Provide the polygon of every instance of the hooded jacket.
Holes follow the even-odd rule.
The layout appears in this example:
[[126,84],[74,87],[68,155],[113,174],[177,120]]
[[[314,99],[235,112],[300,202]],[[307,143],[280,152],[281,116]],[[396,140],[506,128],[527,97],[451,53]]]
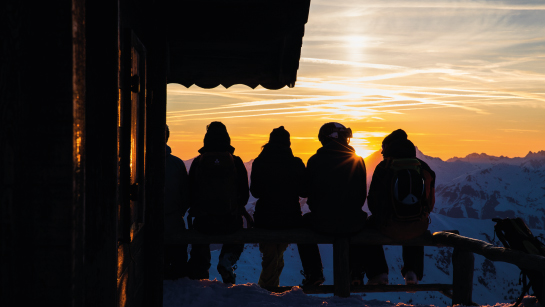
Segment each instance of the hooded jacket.
[[[198,152],[201,154],[208,152],[229,152],[233,157],[234,162],[237,175],[236,177],[237,201],[238,206],[243,207],[246,205],[249,198],[249,191],[247,171],[240,157],[233,155],[235,148],[230,145],[230,138],[224,125],[218,122],[212,122],[209,126],[204,138],[204,145]],[[198,165],[201,155],[199,155],[192,162],[189,172],[189,188],[190,186],[189,201],[190,207],[196,205],[198,198],[197,191],[199,191],[197,176]]]
[[305,166],[303,162],[300,158],[294,156],[289,146],[284,146],[270,143],[265,145],[262,151],[252,164],[251,183],[250,191],[254,197],[258,198],[255,209],[254,217],[255,227],[268,228],[290,228],[300,226],[301,211],[299,201],[299,197],[306,197],[305,185]]
[[308,160],[307,169],[308,198],[307,202],[312,214],[312,227],[318,231],[328,233],[349,233],[356,232],[362,229],[367,215],[362,209],[366,198],[366,171],[365,164],[362,158],[356,155],[353,147],[332,141],[322,147]]

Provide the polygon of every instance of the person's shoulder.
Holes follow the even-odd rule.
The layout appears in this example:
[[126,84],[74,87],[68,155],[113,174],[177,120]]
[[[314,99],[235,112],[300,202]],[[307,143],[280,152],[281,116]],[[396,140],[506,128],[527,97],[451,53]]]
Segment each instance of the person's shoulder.
[[317,154],[312,155],[307,162],[307,167],[312,164],[319,160],[321,159],[319,158],[321,158],[319,153],[315,153]]
[[304,166],[304,164],[303,160],[299,157],[294,156],[293,159],[294,162],[298,164],[303,164]]
[[171,161],[175,161],[175,163],[183,163],[183,160],[180,158],[174,155],[170,154],[168,156],[167,154],[167,159],[170,159]]
[[416,158],[421,164],[422,168],[426,170],[432,174],[432,176],[436,177],[435,176],[435,173],[427,163],[422,160],[418,158]]

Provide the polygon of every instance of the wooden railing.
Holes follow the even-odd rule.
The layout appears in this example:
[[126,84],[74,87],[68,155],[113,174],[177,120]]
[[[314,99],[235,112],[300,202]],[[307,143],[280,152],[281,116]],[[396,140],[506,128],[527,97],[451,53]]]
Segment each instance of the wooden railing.
[[[374,292],[395,292],[438,291],[452,299],[452,304],[475,305],[472,301],[472,293],[474,262],[474,253],[482,255],[493,261],[499,261],[511,263],[523,268],[537,269],[545,271],[545,257],[527,254],[517,251],[494,246],[486,242],[458,235],[456,231],[444,231],[431,234],[429,231],[417,238],[403,241],[397,241],[389,238],[374,230],[365,230],[355,235],[347,237],[343,236],[323,235],[307,229],[274,230],[256,229],[242,229],[232,234],[216,235],[206,235],[193,230],[186,231],[179,236],[166,242],[171,244],[214,243],[302,243],[333,244],[334,280],[334,285],[324,285],[303,289],[304,293],[314,294],[333,293],[337,296],[348,297],[351,293]],[[452,258],[453,274],[452,284],[387,285],[373,285],[351,286],[349,268],[349,244],[426,246],[454,247]],[[273,292],[283,292],[291,289],[291,287],[277,287],[267,289]]]

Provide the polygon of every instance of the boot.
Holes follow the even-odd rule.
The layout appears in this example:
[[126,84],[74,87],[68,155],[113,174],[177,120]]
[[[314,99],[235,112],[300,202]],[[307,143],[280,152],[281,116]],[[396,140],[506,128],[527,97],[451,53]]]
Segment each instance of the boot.
[[309,287],[318,286],[325,282],[325,279],[323,275],[323,270],[321,270],[316,272],[308,274],[301,270],[301,274],[305,277],[302,281],[302,287]]
[[234,264],[232,260],[234,258],[232,254],[225,254],[219,261],[218,266],[217,264],[217,269],[222,278],[223,282],[224,283],[236,284],[236,274],[234,273],[234,269],[236,269],[236,265],[234,268]]

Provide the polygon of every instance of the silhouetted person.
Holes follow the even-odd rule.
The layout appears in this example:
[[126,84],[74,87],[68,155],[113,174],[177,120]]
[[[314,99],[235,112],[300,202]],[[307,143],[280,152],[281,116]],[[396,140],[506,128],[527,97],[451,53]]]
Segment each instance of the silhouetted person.
[[[329,234],[354,234],[363,228],[367,215],[362,209],[366,198],[366,169],[363,159],[356,155],[354,148],[348,145],[353,131],[339,123],[331,122],[323,125],[320,129],[318,137],[323,146],[307,162],[308,188],[308,205],[311,212],[303,216],[305,225],[318,232]],[[305,277],[302,286],[317,285],[324,282],[322,263],[317,244],[299,244],[299,249]],[[350,245],[350,268],[353,279],[359,280],[363,269],[362,246]]]
[[[304,189],[305,171],[305,165],[301,159],[294,156],[290,147],[290,134],[282,126],[271,131],[269,140],[253,163],[252,167],[250,191],[254,197],[258,198],[255,209],[254,217],[255,227],[259,228],[274,229],[299,228],[302,224],[302,218],[299,197],[306,197]],[[283,255],[289,244],[260,243],[259,248],[262,255],[262,270],[258,283],[262,288],[279,287],[279,279],[284,266]]]
[[[235,148],[230,145],[230,137],[224,124],[220,122],[213,122],[207,126],[207,131],[204,138],[204,145],[199,151],[200,155],[193,160],[189,173],[190,193],[190,216],[194,217],[193,228],[206,234],[222,234],[235,232],[243,227],[243,223],[241,213],[249,198],[249,191],[247,173],[246,169],[241,159],[233,154]],[[188,265],[189,269],[189,277],[193,279],[208,279],[211,257],[209,244],[192,244]],[[221,251],[217,268],[222,278],[224,283],[235,283],[236,279],[233,266],[239,258],[244,248],[244,244],[224,244]]]
[[[181,159],[171,154],[171,148],[166,144],[165,175],[165,193],[164,216],[164,236],[165,240],[181,234],[185,229],[184,216],[189,206],[188,199],[188,174],[185,165]],[[164,279],[178,279],[187,275],[186,267],[188,257],[187,252],[187,244],[164,244]],[[166,126],[166,141],[168,142],[170,132],[168,126]]]
[[[384,160],[379,163],[374,171],[368,197],[368,206],[372,214],[369,219],[369,225],[376,228],[389,237],[400,240],[415,238],[427,230],[429,222],[429,214],[433,208],[435,200],[434,194],[435,174],[425,162],[417,158],[414,144],[408,139],[405,131],[398,129],[393,132],[382,141],[382,153]],[[423,278],[424,252],[424,246],[403,246],[402,253],[404,264],[401,272],[407,284],[416,284]],[[371,276],[369,284],[382,284],[387,283],[388,268],[382,247],[378,246],[379,250],[373,249],[369,265]]]

